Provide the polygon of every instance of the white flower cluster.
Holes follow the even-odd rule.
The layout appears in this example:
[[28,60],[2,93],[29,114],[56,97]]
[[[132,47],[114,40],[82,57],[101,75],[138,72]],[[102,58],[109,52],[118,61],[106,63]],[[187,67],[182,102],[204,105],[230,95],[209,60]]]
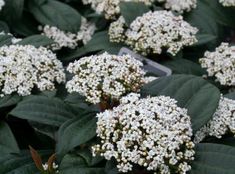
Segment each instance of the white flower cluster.
[[227,7],[230,6],[235,6],[235,0],[219,0],[219,1],[222,5]]
[[1,11],[4,5],[5,5],[5,1],[4,0],[0,0],[0,9]]
[[122,2],[130,2],[128,1],[137,2],[142,2],[146,4],[146,5],[150,5],[155,1],[153,0],[83,0],[81,1],[85,4],[91,4],[91,6],[98,14],[104,13],[106,19],[116,19],[120,14],[120,9],[119,4]]
[[95,24],[89,22],[84,18],[82,18],[81,26],[79,31],[75,34],[70,32],[65,32],[54,26],[45,25],[43,28],[39,27],[39,30],[42,30],[43,32],[42,34],[53,40],[54,40],[55,43],[51,45],[52,49],[53,50],[58,50],[62,48],[63,47],[65,47],[73,49],[77,47],[79,42],[81,42],[85,45],[90,39],[91,41],[92,36],[94,33],[96,29],[96,28]]
[[41,91],[46,90],[51,90],[55,88],[55,82],[61,83],[65,81],[65,76],[62,64],[51,51],[43,47],[37,48],[33,46],[29,45],[21,46],[23,45],[11,45],[9,46],[4,46],[0,48],[0,82],[1,96],[2,96],[16,92],[22,96],[30,95],[33,88],[36,87]]
[[215,76],[222,86],[223,85],[230,86],[234,86],[235,84],[235,46],[229,46],[229,44],[227,43],[223,43],[218,47],[217,47],[215,52],[211,52],[207,51],[204,56],[204,58],[202,58],[199,60],[203,68],[206,68],[209,76]]
[[[59,173],[58,166],[57,164],[53,162],[52,166],[54,171],[56,172],[54,173]],[[44,171],[48,171],[49,167],[47,163],[46,163],[42,165],[44,170]]]
[[119,43],[121,42],[125,42],[126,36],[125,34],[126,30],[127,29],[125,20],[123,16],[120,16],[117,20],[111,23],[109,27],[109,38],[111,42],[115,42]]
[[175,55],[185,46],[190,46],[197,42],[195,34],[197,33],[198,29],[191,26],[190,24],[183,20],[182,16],[175,16],[171,11],[160,10],[162,11],[149,12],[140,17],[137,17],[130,25],[129,29],[125,29],[124,19],[120,17],[117,21],[110,25],[109,32],[111,42],[118,42],[125,41],[125,43],[131,47],[136,51],[144,55],[151,54],[161,54],[162,49],[166,49],[169,54]]
[[201,142],[206,136],[213,136],[218,138],[222,138],[222,136],[229,132],[233,133],[235,136],[235,100],[233,100],[226,98],[222,96],[218,107],[211,121],[210,120],[206,126],[205,126],[200,130],[196,133],[194,142],[197,143]]
[[179,13],[183,13],[184,11],[188,12],[195,8],[196,8],[197,4],[197,0],[157,0],[157,1],[162,3],[163,1],[165,8]]
[[154,171],[155,173],[170,174],[175,173],[184,174],[191,169],[189,162],[194,159],[194,144],[191,140],[192,132],[190,118],[187,114],[187,110],[179,107],[176,105],[177,101],[168,97],[162,96],[143,99],[138,99],[139,95],[132,95],[122,100],[124,102],[120,105],[112,110],[106,110],[105,112],[97,114],[98,119],[97,124],[97,129],[96,131],[98,136],[101,140],[101,144],[98,144],[92,147],[93,154],[94,156],[98,154],[109,160],[114,157],[117,162],[117,167],[121,173],[131,171],[134,165],[139,165],[149,171]]
[[130,92],[137,92],[144,83],[144,78],[145,72],[141,69],[142,63],[129,55],[120,56],[112,55],[105,53],[97,56],[95,55],[89,57],[85,57],[73,63],[70,63],[67,69],[70,73],[76,74],[67,84],[66,87],[68,90],[68,92],[77,92],[85,96],[89,102],[95,104],[99,103],[108,99],[114,100],[118,100],[122,96]]

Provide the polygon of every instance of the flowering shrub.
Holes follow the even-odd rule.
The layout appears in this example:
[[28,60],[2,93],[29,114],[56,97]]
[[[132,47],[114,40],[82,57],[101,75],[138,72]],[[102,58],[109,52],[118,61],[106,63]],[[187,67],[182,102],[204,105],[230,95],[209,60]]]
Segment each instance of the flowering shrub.
[[29,45],[24,46],[18,45],[12,45],[10,46],[4,46],[0,48],[0,67],[1,73],[0,78],[1,90],[2,96],[16,92],[20,95],[24,96],[26,95],[30,95],[33,88],[36,87],[41,91],[46,90],[51,90],[55,89],[55,82],[61,83],[65,81],[65,76],[62,64],[51,51],[43,47],[37,48],[33,46]]
[[167,9],[169,9],[176,12],[183,13],[184,11],[188,12],[195,8],[196,8],[197,2],[197,0],[157,0],[158,2],[162,2],[164,3],[164,7]]
[[0,155],[0,174],[121,174],[235,174],[235,169],[235,54],[235,14],[234,1],[230,0],[65,0],[0,0]]
[[91,23],[87,22],[88,21],[84,18],[82,18],[81,26],[79,31],[75,34],[70,32],[65,32],[56,27],[52,26],[46,25],[42,28],[43,32],[42,34],[48,37],[49,38],[53,39],[55,43],[51,45],[53,51],[54,50],[58,50],[64,47],[68,47],[69,48],[74,49],[78,46],[78,42],[81,41],[82,41],[83,44],[85,44],[90,40],[92,36],[95,31],[95,25]]
[[133,164],[137,164],[146,168],[151,171],[157,171],[161,173],[185,173],[191,169],[190,165],[187,162],[194,159],[194,145],[191,140],[192,132],[190,118],[187,114],[187,110],[178,107],[175,100],[168,97],[163,96],[141,99],[132,94],[133,95],[124,100],[129,100],[130,104],[125,102],[112,110],[108,110],[97,115],[98,119],[97,124],[97,134],[101,139],[101,143],[93,147],[93,154],[97,153],[109,160],[113,157],[118,161],[117,168],[122,172],[133,171]]
[[68,81],[66,86],[69,92],[77,92],[85,96],[90,103],[96,104],[104,101],[111,100],[119,100],[120,97],[128,93],[133,92],[137,92],[144,83],[144,78],[145,72],[141,69],[142,63],[136,60],[132,57],[128,55],[122,56],[116,56],[105,53],[98,56],[93,56],[81,58],[81,59],[70,64],[69,65],[67,70],[71,73],[74,73],[75,75],[72,80]]
[[220,102],[218,108],[215,113],[212,119],[212,120],[209,121],[207,125],[202,128],[196,133],[195,138],[195,142],[199,142],[203,140],[206,136],[214,136],[218,138],[220,138],[228,132],[235,134],[235,114],[234,116],[235,110],[235,100],[233,100],[223,97],[221,97]]
[[156,11],[154,12],[149,12],[140,17],[138,17],[131,23],[129,28],[125,32],[125,21],[123,17],[120,17],[118,20],[111,24],[109,30],[110,40],[114,42],[120,42],[124,41],[128,45],[138,52],[142,53],[143,55],[154,54],[161,54],[164,47],[170,54],[175,55],[185,46],[193,45],[197,40],[195,36],[198,30],[183,20],[182,16],[174,16],[172,12],[164,11]]
[[217,47],[215,52],[209,52],[207,51],[204,56],[205,56],[205,58],[201,58],[200,61],[202,67],[207,69],[208,75],[211,76],[215,76],[219,82],[223,85],[225,85],[230,86],[235,85],[235,47],[228,47],[230,46],[226,43],[222,43],[219,47]]

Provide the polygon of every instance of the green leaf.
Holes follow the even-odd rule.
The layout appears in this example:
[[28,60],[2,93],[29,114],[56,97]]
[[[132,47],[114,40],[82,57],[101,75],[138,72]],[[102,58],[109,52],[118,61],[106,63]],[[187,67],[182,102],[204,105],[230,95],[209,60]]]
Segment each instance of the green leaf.
[[206,72],[200,67],[201,66],[193,62],[186,59],[173,59],[175,60],[168,61],[163,63],[163,65],[167,66],[169,68],[173,71],[174,74],[190,74],[200,76],[204,75]]
[[21,97],[19,95],[15,94],[13,95],[8,95],[1,98],[0,99],[0,108],[11,106],[17,104],[21,99]]
[[215,14],[206,3],[200,0],[200,1],[197,2],[197,8],[195,9],[187,15],[185,16],[185,20],[191,24],[193,26],[198,28],[201,35],[203,33],[205,34],[209,34],[217,36],[218,34],[218,27],[219,27],[216,20],[216,16]]
[[217,36],[210,34],[206,34],[200,33],[196,35],[198,42],[197,41],[194,45],[193,43],[193,46],[197,46],[209,43],[209,42],[213,42],[216,41],[217,37]]
[[106,174],[118,174],[119,173],[117,167],[116,168],[117,164],[116,165],[117,162],[113,159],[110,160],[106,162],[105,171]]
[[121,14],[124,18],[126,22],[127,25],[129,26],[138,16],[142,16],[145,13],[151,10],[143,3],[141,2],[121,2],[120,4],[120,8]]
[[38,23],[31,14],[32,13],[26,12],[24,14],[23,12],[22,18],[18,20],[15,22],[14,23],[14,27],[11,28],[14,32],[20,35],[25,36],[30,36],[38,33]]
[[55,42],[51,39],[50,39],[47,37],[43,35],[34,35],[27,37],[22,40],[16,44],[25,45],[34,45],[35,47],[46,46],[53,44]]
[[60,127],[59,126],[61,125],[66,121],[69,119],[74,117],[74,115],[69,106],[59,99],[55,98],[49,98],[45,96],[30,96],[28,97],[27,97],[14,108],[10,113],[12,115],[16,117],[33,121],[43,124]]
[[[35,165],[29,152],[27,151],[26,153],[25,151],[18,154],[5,156],[0,156],[0,173],[3,174],[39,174],[39,172]],[[44,161],[45,162],[52,153],[52,151],[48,150],[44,150],[46,151],[38,151]]]
[[202,144],[198,144],[196,147],[196,152],[195,159],[192,163],[192,169],[189,174],[234,174],[235,172],[235,166],[234,168],[235,160],[235,148],[230,146],[217,144],[204,143]]
[[67,154],[63,159],[60,165],[59,172],[60,170],[60,174],[104,174],[104,168],[96,167],[91,167],[87,166],[86,162],[85,161],[80,155],[74,154]]
[[229,93],[225,95],[225,97],[235,100],[235,92],[231,92],[233,93]]
[[69,104],[72,108],[73,106],[74,111],[78,114],[83,114],[85,112],[90,112],[92,111],[97,112],[95,111],[99,112],[100,111],[98,107],[95,105],[90,105],[90,104],[86,102],[85,97],[78,94],[78,93],[75,92],[70,94],[65,98],[65,102]]
[[123,45],[115,43],[111,43],[109,40],[108,32],[106,31],[101,31],[103,32],[99,32],[93,35],[92,39],[84,46],[75,50],[75,51],[70,52],[70,53],[63,56],[62,59],[66,61],[70,61],[82,56],[83,56],[89,53],[100,51],[105,51],[109,52],[109,50],[115,49],[120,50]]
[[30,0],[29,3],[29,9],[30,11],[39,22],[45,25],[55,26],[62,30],[67,31],[73,32],[75,33],[80,30],[81,22],[81,16],[75,9],[64,3],[54,0],[49,0],[45,2],[39,4],[38,5],[37,0]]
[[5,2],[5,4],[2,10],[2,16],[3,20],[8,22],[12,25],[14,25],[14,21],[15,22],[21,18],[23,12],[24,4],[24,0],[4,0]]
[[17,143],[13,134],[11,130],[8,125],[4,122],[0,122],[0,152],[1,156],[9,155],[11,153],[19,153],[19,149]]
[[9,28],[7,24],[5,22],[1,21],[0,22],[0,32],[4,31],[5,33],[9,33]]
[[210,120],[217,108],[220,98],[220,91],[214,86],[203,79],[192,75],[171,75],[173,76],[163,77],[158,79],[144,86],[141,93],[145,96],[149,95],[152,96],[156,96],[163,95],[172,97],[178,101],[177,105],[184,108],[188,109],[188,115],[191,116],[192,126],[194,133],[198,130]]
[[95,156],[94,158],[90,149],[83,149],[85,150],[80,150],[76,152],[76,154],[81,156],[86,162],[87,165],[89,166],[93,166],[97,164],[103,160],[103,159],[105,159],[100,156]]
[[63,124],[60,128],[58,133],[58,137],[57,152],[62,156],[67,152],[80,145],[85,143],[95,137],[96,133],[96,120],[94,112],[80,117],[69,120]]
[[12,38],[14,38],[10,35],[0,35],[0,47],[7,45],[8,45],[12,44]]

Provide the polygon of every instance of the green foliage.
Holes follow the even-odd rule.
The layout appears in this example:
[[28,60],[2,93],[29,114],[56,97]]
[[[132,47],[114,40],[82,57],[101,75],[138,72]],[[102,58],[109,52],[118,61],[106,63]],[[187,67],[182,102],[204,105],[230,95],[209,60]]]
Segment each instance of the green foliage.
[[70,150],[71,150],[76,147],[85,143],[95,137],[96,133],[96,121],[95,114],[93,113],[89,114],[87,114],[83,116],[79,116],[76,118],[66,121],[60,128],[58,132],[58,137],[57,152],[62,155],[63,155]]
[[201,144],[197,145],[196,150],[196,155],[195,160],[192,164],[192,170],[189,174],[220,174],[224,173],[229,174],[233,174],[235,171],[234,167],[235,157],[234,158],[235,151],[234,147],[224,145],[214,144],[209,144],[211,143],[205,144]]
[[34,45],[36,47],[45,46],[43,47],[49,46],[55,42],[53,40],[48,38],[48,37],[41,35],[34,35],[27,37],[16,44],[25,45]]
[[79,30],[81,25],[81,15],[74,9],[68,5],[65,4],[55,0],[48,0],[44,2],[44,1],[39,3],[37,0],[32,0],[30,1],[29,2],[29,9],[30,11],[40,23],[46,25],[55,26],[61,29],[62,30],[68,31],[75,32]]
[[121,14],[124,18],[126,22],[127,25],[129,26],[132,22],[132,21],[136,19],[136,17],[141,16],[145,13],[149,11],[149,9],[144,3],[132,2],[121,2],[120,4],[120,8]]
[[43,96],[30,96],[26,98],[15,107],[10,113],[12,115],[16,117],[33,121],[43,124],[54,126],[60,126],[66,121],[74,117],[74,115],[69,106],[64,103],[60,99],[54,98],[50,98]]
[[188,114],[191,116],[192,126],[195,133],[197,131],[210,120],[217,109],[220,98],[220,93],[217,88],[206,81],[199,77],[194,76],[190,75],[175,75],[167,77],[163,77],[148,84],[143,87],[142,93],[145,97],[149,95],[154,96],[162,95],[169,96],[176,99],[180,107],[188,108]]
[[7,154],[14,153],[18,153],[19,151],[19,149],[16,141],[12,132],[11,131],[11,130],[7,124],[3,122],[0,122],[0,133],[1,131],[0,138],[0,150],[1,156],[5,156]]

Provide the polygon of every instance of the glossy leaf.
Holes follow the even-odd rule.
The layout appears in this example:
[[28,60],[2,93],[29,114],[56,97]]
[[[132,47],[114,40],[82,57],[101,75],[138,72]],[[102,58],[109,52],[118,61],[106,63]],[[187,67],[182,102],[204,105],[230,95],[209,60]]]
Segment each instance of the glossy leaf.
[[58,133],[58,137],[57,152],[61,155],[63,156],[65,153],[82,144],[85,143],[95,137],[96,133],[96,120],[94,112],[89,114],[85,115],[82,117],[80,117],[69,120],[63,124],[60,128]]
[[74,117],[74,115],[69,106],[64,103],[60,99],[54,98],[50,98],[43,96],[30,96],[26,98],[21,102],[12,110],[10,114],[14,116],[19,118],[26,119],[43,124],[54,126],[58,126],[62,125],[65,121]]

